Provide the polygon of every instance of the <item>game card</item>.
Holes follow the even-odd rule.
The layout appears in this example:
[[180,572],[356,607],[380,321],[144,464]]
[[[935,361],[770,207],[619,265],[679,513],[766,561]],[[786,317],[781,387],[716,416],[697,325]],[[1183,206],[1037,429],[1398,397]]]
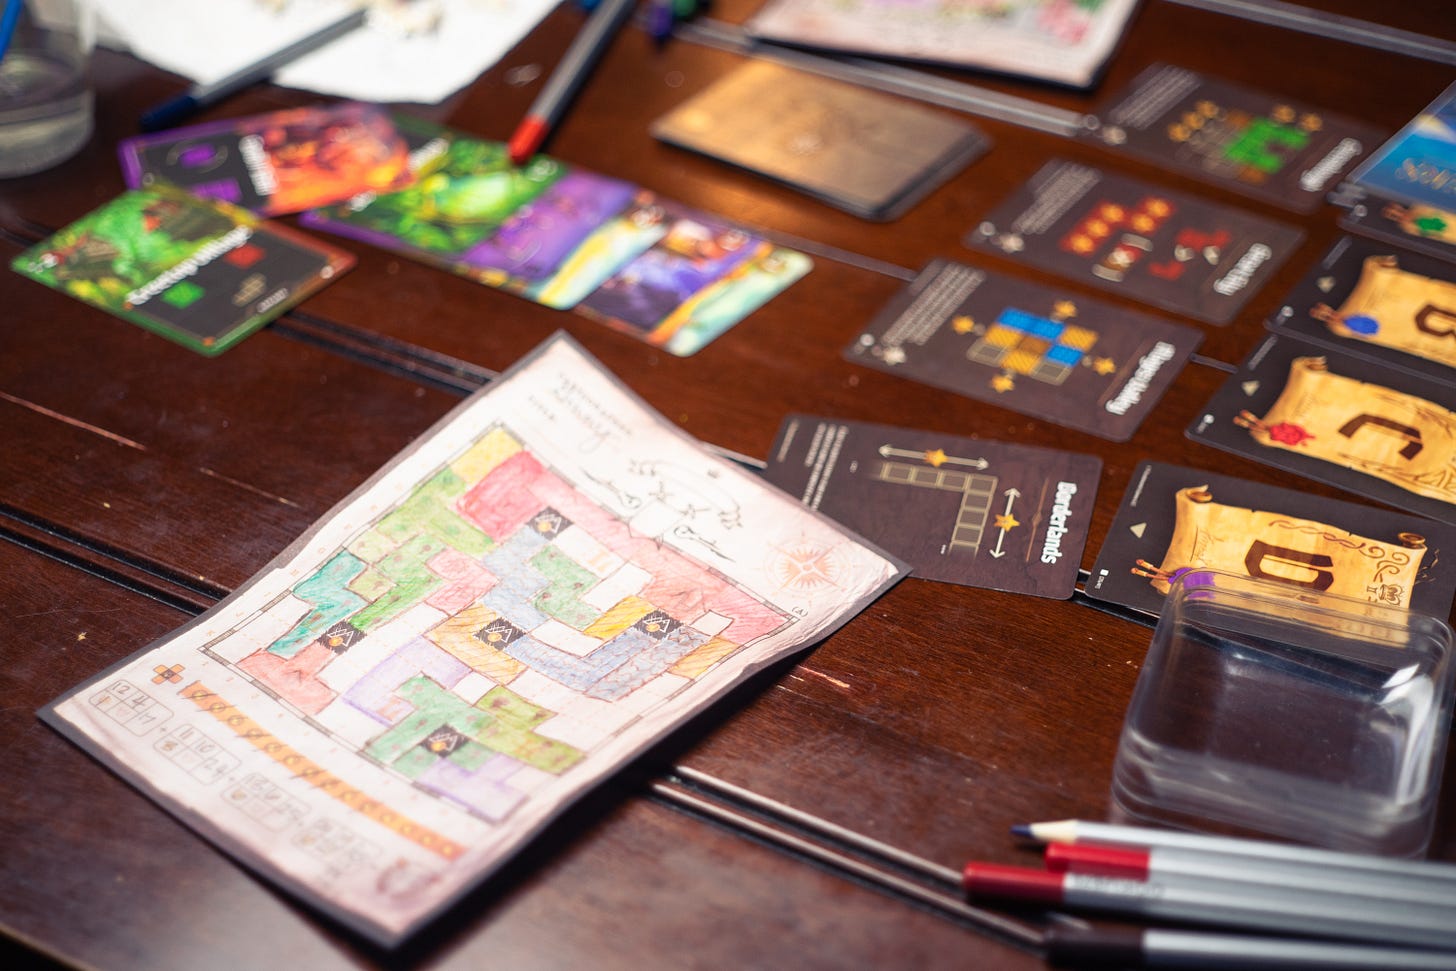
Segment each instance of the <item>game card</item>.
[[167,181],[195,194],[232,203],[271,217],[346,200],[364,191],[389,192],[407,185],[413,177],[408,165],[408,146],[387,112],[373,105],[346,103],[324,107],[306,107],[181,128],[125,139],[118,146],[125,180],[132,189]]
[[563,164],[546,156],[537,156],[519,168],[511,162],[504,144],[451,133],[442,151],[431,162],[429,168],[404,189],[387,193],[366,193],[341,204],[311,210],[300,217],[305,225],[363,241],[426,262],[449,263],[494,234],[510,216],[539,196],[566,171]]
[[654,138],[713,157],[794,187],[822,201],[868,219],[892,220],[989,148],[989,141],[976,127],[947,114],[859,86],[801,72],[770,61],[752,60],[656,121],[650,129]]
[[806,255],[773,244],[735,225],[700,212],[686,211],[674,214],[666,232],[647,249],[629,261],[576,306],[584,314],[680,356],[689,356],[809,271],[812,263]]
[[1456,382],[1456,265],[1370,240],[1347,237],[1338,240],[1293,292],[1270,323],[1274,329],[1366,357],[1382,365],[1416,373],[1439,381]]
[[1372,154],[1350,177],[1350,182],[1360,189],[1410,204],[1422,205],[1448,212],[1456,208],[1456,84],[1453,84],[1394,136]]
[[1456,588],[1456,528],[1421,517],[1317,496],[1186,467],[1147,462],[1137,467],[1083,591],[1089,597],[1157,616],[1172,582],[1186,571],[1207,569],[1270,580],[1386,606],[1397,606],[1447,617]]
[[1300,230],[1246,212],[1070,162],[1052,161],[965,237],[967,245],[993,250],[1079,282],[1093,284],[1212,324],[1227,324],[1303,238]]
[[793,415],[782,424],[764,475],[771,482],[909,563],[913,575],[927,579],[1057,599],[1068,599],[1074,591],[1099,481],[1101,461],[1097,456],[857,422]]
[[934,260],[878,313],[845,352],[847,359],[1119,442],[1129,438],[1180,371],[1203,338],[1197,329],[950,261]]
[[1450,523],[1456,523],[1456,381],[1438,381],[1378,365],[1365,359],[1292,338],[1275,336],[1267,338],[1222,388],[1188,430],[1190,438],[1343,488],[1362,496]]
[[1085,134],[1105,145],[1300,212],[1312,212],[1322,204],[1326,191],[1382,141],[1384,133],[1363,122],[1168,64],[1156,64],[1144,71],[1125,91],[1097,113],[1096,123]]
[[[1456,212],[1418,203],[1406,203],[1371,193],[1357,192],[1358,201],[1351,203],[1339,219],[1341,228],[1450,262],[1456,262]],[[1339,198],[1331,197],[1336,204],[1346,204]],[[1343,187],[1339,195],[1345,195]]]
[[568,170],[534,199],[506,217],[494,233],[459,255],[459,270],[478,274],[489,283],[502,274],[527,285],[547,279],[599,226],[623,212],[640,193],[635,185],[581,170]]
[[11,266],[20,273],[209,356],[219,354],[312,293],[354,264],[353,256],[281,226],[264,222],[248,210],[196,196],[164,183],[127,192],[17,256]]
[[555,309],[570,309],[598,288],[621,267],[642,254],[666,234],[672,221],[668,213],[669,207],[649,191],[638,189],[625,209],[594,228],[575,246],[545,278],[534,282],[518,277],[507,276],[498,281],[487,277],[487,281]]

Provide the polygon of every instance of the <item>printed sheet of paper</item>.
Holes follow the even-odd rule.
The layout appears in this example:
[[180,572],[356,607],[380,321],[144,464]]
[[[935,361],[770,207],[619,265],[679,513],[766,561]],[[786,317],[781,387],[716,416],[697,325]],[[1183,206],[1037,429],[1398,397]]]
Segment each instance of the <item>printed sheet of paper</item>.
[[239,859],[380,943],[395,944],[494,870],[571,801],[757,669],[824,638],[904,574],[904,566],[736,465],[712,455],[646,406],[565,336],[557,336],[457,409],[330,513],[251,581],[208,613],[52,703],[41,716]]
[[[367,25],[279,69],[271,80],[281,85],[364,101],[437,103],[463,87],[504,55],[557,5],[554,0],[418,0],[405,4],[375,0]],[[356,4],[349,0],[293,0],[284,4],[258,0],[95,0],[101,23],[101,41],[199,83],[212,83],[341,19]]]
[[999,2],[948,3],[943,0],[770,0],[745,26],[746,31],[757,38],[790,44],[934,62],[1035,78],[1081,87],[1091,85],[1115,48],[1139,0],[1003,0]]

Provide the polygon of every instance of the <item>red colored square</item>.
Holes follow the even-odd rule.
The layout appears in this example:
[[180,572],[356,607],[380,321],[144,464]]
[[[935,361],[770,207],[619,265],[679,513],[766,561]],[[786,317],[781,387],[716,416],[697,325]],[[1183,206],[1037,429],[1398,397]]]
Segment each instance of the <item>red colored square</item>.
[[260,247],[251,243],[246,243],[229,252],[225,258],[226,262],[241,268],[246,268],[250,267],[262,259],[266,252]]

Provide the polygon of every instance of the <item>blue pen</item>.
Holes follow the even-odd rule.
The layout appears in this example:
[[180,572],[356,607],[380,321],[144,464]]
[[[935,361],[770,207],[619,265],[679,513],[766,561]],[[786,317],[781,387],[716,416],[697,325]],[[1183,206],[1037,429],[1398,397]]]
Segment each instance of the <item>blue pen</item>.
[[0,60],[4,57],[9,47],[15,31],[23,5],[22,0],[7,0],[3,13],[0,17]]

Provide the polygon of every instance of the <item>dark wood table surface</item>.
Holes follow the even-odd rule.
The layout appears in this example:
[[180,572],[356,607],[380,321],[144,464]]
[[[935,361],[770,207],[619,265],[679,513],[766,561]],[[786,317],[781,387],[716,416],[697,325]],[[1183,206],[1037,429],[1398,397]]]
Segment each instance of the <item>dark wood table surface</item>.
[[[1340,491],[1187,441],[1182,430],[1264,332],[1264,319],[1338,234],[1334,208],[1301,217],[1067,139],[987,118],[974,119],[994,140],[993,150],[894,222],[872,224],[755,177],[653,141],[649,122],[742,62],[744,56],[680,38],[657,49],[638,28],[622,32],[548,147],[559,158],[816,247],[813,272],[692,358],[675,358],[572,313],[557,312],[351,241],[357,268],[239,346],[211,360],[10,273],[0,277],[0,794],[0,956],[99,968],[1041,967],[1042,955],[1027,941],[794,851],[747,826],[734,787],[954,869],[969,859],[1035,863],[1007,832],[1013,822],[1069,817],[1108,819],[1110,770],[1123,714],[1150,638],[1149,626],[1087,606],[908,578],[813,650],[755,680],[585,800],[508,866],[398,952],[381,952],[255,877],[38,721],[36,708],[218,601],[459,400],[563,328],[653,405],[695,437],[748,457],[765,457],[784,414],[796,411],[1097,453],[1105,464],[1083,567],[1091,566],[1136,464],[1155,458],[1348,500]],[[1080,159],[1301,225],[1306,241],[1228,327],[1203,326],[1203,347],[1130,442],[1114,443],[854,365],[840,355],[861,326],[932,257],[1001,263],[966,249],[961,236],[1048,157]],[[1447,0],[1312,0],[1304,9],[1431,36],[1445,61],[1382,50],[1379,31],[1343,40],[1165,0],[1147,0],[1099,87],[1087,93],[947,71],[943,76],[1082,113],[1155,60],[1175,63],[1369,121],[1392,133],[1455,79],[1456,14]],[[0,182],[0,256],[5,260],[123,189],[114,149],[142,111],[186,82],[121,53],[97,52],[98,130],[82,155],[46,173]],[[458,96],[410,111],[485,138],[505,139],[543,82],[529,67],[551,68],[583,18],[567,4]],[[207,119],[310,103],[316,95],[261,85],[212,108]],[[1431,855],[1456,860],[1456,773],[1449,772]],[[717,0],[710,16],[739,25],[757,0]]]

